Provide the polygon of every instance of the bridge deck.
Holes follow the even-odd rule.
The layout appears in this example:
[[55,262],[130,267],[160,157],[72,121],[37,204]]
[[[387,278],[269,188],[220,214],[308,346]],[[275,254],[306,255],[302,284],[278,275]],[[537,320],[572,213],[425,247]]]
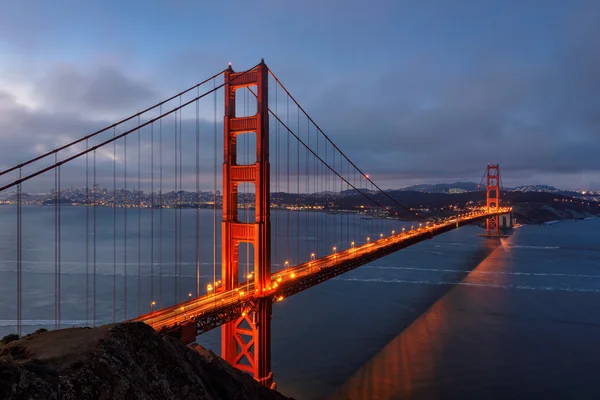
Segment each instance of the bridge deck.
[[[510,209],[503,209],[494,213],[476,212],[417,229],[387,237],[308,262],[290,267],[271,275],[271,285],[262,295],[271,297],[274,301],[278,301],[372,261],[412,245],[467,224],[495,215],[506,213]],[[146,314],[132,320],[145,322],[160,332],[182,336],[182,329],[189,329],[195,326],[195,334],[198,335],[239,317],[254,304],[259,294],[254,292],[253,283],[229,291],[212,293],[169,307]]]

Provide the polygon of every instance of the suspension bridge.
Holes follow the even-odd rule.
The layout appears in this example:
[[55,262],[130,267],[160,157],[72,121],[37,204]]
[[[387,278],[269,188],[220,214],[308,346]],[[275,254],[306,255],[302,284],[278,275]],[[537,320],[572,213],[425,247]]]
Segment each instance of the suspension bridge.
[[3,299],[2,317],[13,316],[18,335],[35,330],[31,321],[42,320],[57,329],[75,324],[91,326],[117,321],[142,321],[162,333],[178,337],[186,344],[194,343],[198,335],[221,325],[221,357],[267,386],[272,386],[270,338],[274,303],[389,254],[467,224],[485,222],[485,237],[500,238],[499,217],[512,211],[500,205],[500,171],[497,165],[486,166],[486,204],[447,218],[426,218],[400,203],[383,190],[332,141],[263,61],[248,70],[236,72],[230,67],[185,90],[135,114],[1,171],[0,197],[4,235],[1,251],[13,258],[2,265],[8,275],[3,291],[15,302]]

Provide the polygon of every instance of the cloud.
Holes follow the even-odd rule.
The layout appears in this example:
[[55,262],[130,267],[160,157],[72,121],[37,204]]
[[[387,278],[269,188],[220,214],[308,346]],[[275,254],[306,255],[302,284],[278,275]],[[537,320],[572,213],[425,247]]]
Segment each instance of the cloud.
[[160,95],[152,89],[148,83],[127,75],[122,70],[112,66],[102,66],[85,72],[72,66],[62,65],[52,69],[37,81],[33,88],[34,96],[42,102],[42,107],[53,112],[60,112],[64,110],[86,114],[91,118],[96,118],[100,116],[112,116],[129,114],[136,110],[160,100]]
[[[359,60],[351,65],[339,65],[333,70],[323,67],[302,48],[296,58],[276,57],[280,48],[267,49],[267,62],[316,121],[350,158],[385,187],[399,187],[420,182],[479,179],[487,163],[501,163],[505,184],[546,183],[572,188],[600,184],[600,96],[600,67],[598,7],[592,5],[580,13],[570,13],[544,44],[525,36],[521,46],[519,35],[529,32],[522,27],[507,36],[514,48],[484,39],[494,33],[483,32],[470,48],[477,48],[476,52],[459,52],[451,58],[449,52],[439,51],[446,43],[442,40],[411,53],[394,49],[394,38],[386,38],[376,46],[389,46],[389,63]],[[0,163],[6,166],[85,134],[145,107],[176,90],[221,68],[225,57],[223,49],[157,49],[158,54],[176,55],[156,60],[141,74],[129,61],[119,60],[96,67],[86,67],[85,60],[78,64],[45,64],[44,73],[23,71],[14,82],[0,81]],[[201,153],[203,166],[212,171],[212,104],[210,99],[201,106],[201,131],[207,134]],[[190,172],[196,167],[192,133],[183,157],[191,162]],[[183,119],[186,132],[194,132],[193,108]],[[101,155],[110,176],[113,155],[110,148]],[[172,162],[173,143],[167,142],[165,165]],[[362,42],[355,45],[357,58],[367,50]],[[280,90],[278,109],[285,116],[285,104]],[[145,131],[142,148],[148,154],[148,135]],[[235,67],[242,68],[245,57],[233,60]],[[219,97],[218,122],[222,121],[222,105]],[[218,161],[220,165],[222,148],[219,142]],[[447,43],[450,49],[457,49],[457,43]],[[222,141],[220,124],[216,135]],[[169,135],[175,128],[168,123]]]
[[[21,88],[11,93],[6,90],[0,91],[0,170],[8,168],[110,125],[125,116],[131,115],[167,96],[159,95],[158,91],[140,81],[130,78],[124,72],[113,67],[103,67],[89,73],[85,73],[73,67],[56,67],[28,89],[23,85],[9,85]],[[179,129],[184,140],[182,146],[182,157],[193,164],[182,167],[184,174],[195,174],[195,104],[188,106],[183,115],[172,114],[164,119],[162,124],[156,123],[140,129],[140,162],[142,169],[143,180],[148,180],[151,173],[150,163],[153,149],[158,164],[160,131],[163,131],[163,165],[167,188],[174,179],[170,176],[174,170],[174,131]],[[119,139],[115,145],[109,144],[100,148],[96,153],[96,170],[99,183],[112,185],[114,160],[116,162],[118,186],[123,184],[125,139]],[[136,127],[139,119],[133,119],[107,131],[86,142],[82,142],[60,152],[56,160],[61,161],[95,145]],[[82,157],[61,166],[62,183],[66,185],[84,186],[85,180],[86,157]],[[127,137],[128,179],[137,180],[138,144],[137,131]],[[44,191],[54,186],[54,177],[52,173],[47,173],[26,184],[26,190]],[[202,107],[202,115],[198,121],[198,127],[203,136],[213,137],[214,124],[203,119],[207,107],[212,111],[212,97]],[[200,150],[200,160],[203,172],[211,167],[210,177],[202,180],[212,182],[212,147],[208,147],[205,140]],[[23,176],[54,163],[54,154],[23,169]],[[11,174],[0,177],[1,185],[17,178],[18,170]],[[158,108],[139,118],[142,123],[158,115]],[[163,112],[180,104],[178,98],[162,106]],[[93,152],[87,159],[89,180],[93,169]],[[19,100],[31,94],[36,103],[28,105]],[[154,129],[154,148],[151,140]],[[160,168],[156,165],[157,179]],[[223,129],[219,120],[219,133]]]
[[[405,66],[380,74],[377,78],[351,85],[336,84],[325,89],[319,103],[310,105],[322,126],[349,155],[377,178],[383,178],[387,186],[398,187],[419,180],[475,179],[488,163],[500,163],[506,179],[515,183],[537,183],[535,176],[555,174],[561,180],[557,184],[571,187],[600,181],[600,96],[600,56],[597,50],[600,29],[596,24],[594,29],[585,29],[585,35],[575,35],[545,63],[516,62],[509,54],[483,54],[465,71],[440,77],[441,68]],[[444,65],[443,56],[429,54],[423,57],[431,65]],[[573,179],[564,178],[570,173]]]

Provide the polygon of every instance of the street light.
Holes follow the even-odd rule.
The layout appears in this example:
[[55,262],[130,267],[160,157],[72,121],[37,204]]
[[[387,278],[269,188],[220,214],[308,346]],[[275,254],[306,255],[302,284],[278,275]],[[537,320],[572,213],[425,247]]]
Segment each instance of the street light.
[[355,243],[353,240],[351,243],[351,247],[354,248]]
[[213,289],[213,285],[212,284],[208,284],[207,287],[207,293],[209,294],[211,293]]
[[333,250],[333,254],[336,254],[336,248],[334,245]]
[[287,268],[289,266],[289,262],[287,261],[285,261],[284,264],[284,268]]
[[395,230],[392,230],[392,236],[396,235],[395,234]]
[[380,239],[383,238],[383,234],[381,232],[380,235]]
[[315,253],[311,253],[311,260],[315,260]]
[[[156,303],[155,301],[151,301],[150,304],[150,313],[154,312],[153,311],[153,306],[157,304]],[[151,318],[151,325],[153,321],[153,318]]]
[[367,237],[367,243],[371,242],[370,241],[370,237]]

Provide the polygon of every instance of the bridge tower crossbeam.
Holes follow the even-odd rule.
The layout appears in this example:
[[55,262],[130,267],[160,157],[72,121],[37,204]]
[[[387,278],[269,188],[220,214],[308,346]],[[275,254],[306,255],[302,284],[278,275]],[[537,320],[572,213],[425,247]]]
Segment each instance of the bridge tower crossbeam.
[[[232,365],[253,375],[256,380],[266,386],[272,386],[270,335],[271,331],[272,299],[262,296],[263,288],[269,287],[271,274],[270,267],[271,241],[270,206],[269,121],[268,114],[268,69],[263,60],[255,69],[236,74],[230,66],[225,72],[225,79],[223,191],[222,236],[222,289],[226,291],[234,290],[240,287],[238,261],[239,243],[247,243],[254,248],[254,289],[257,300],[252,308],[244,312],[239,319],[225,324],[222,329],[222,357]],[[240,183],[253,183],[255,187],[255,223],[243,223],[238,221],[238,187]],[[257,93],[257,111],[255,115],[236,117],[236,90],[255,85]],[[248,165],[237,165],[237,135],[256,133],[256,163]]]

